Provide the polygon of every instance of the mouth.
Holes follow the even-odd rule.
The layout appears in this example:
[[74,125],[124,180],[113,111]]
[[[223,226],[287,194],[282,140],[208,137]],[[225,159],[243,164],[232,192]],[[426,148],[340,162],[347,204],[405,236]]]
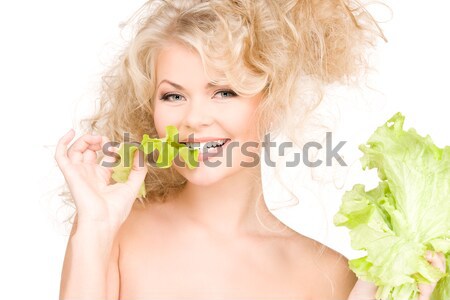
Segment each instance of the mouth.
[[224,138],[226,139],[221,139],[206,141],[198,142],[200,141],[188,142],[180,142],[180,143],[185,145],[191,150],[199,149],[200,153],[215,153],[230,141],[232,140],[228,138]]

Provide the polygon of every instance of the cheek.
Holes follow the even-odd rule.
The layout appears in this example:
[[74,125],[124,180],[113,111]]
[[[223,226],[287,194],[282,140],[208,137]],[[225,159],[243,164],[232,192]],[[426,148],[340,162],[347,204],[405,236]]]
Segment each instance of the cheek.
[[155,104],[154,111],[154,115],[153,117],[155,125],[156,130],[160,138],[161,138],[165,136],[165,130],[166,126],[171,125],[177,126],[178,128],[178,123],[177,114],[172,110],[171,112],[170,108],[165,107],[162,105]]
[[257,106],[251,104],[251,103],[239,105],[239,107],[236,107],[230,111],[227,110],[226,114],[221,113],[222,124],[228,124],[229,131],[233,133],[237,137],[248,138],[248,139],[252,138],[255,134],[256,130],[256,118],[255,114]]

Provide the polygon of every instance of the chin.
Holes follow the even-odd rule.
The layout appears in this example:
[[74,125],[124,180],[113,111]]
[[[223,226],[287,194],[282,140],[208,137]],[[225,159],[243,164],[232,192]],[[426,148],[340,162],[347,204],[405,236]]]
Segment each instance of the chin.
[[240,171],[240,167],[226,167],[225,165],[221,165],[217,167],[206,166],[201,161],[199,166],[193,169],[190,169],[186,167],[181,167],[175,166],[176,170],[192,184],[199,186],[209,186],[224,180],[224,179],[237,173]]

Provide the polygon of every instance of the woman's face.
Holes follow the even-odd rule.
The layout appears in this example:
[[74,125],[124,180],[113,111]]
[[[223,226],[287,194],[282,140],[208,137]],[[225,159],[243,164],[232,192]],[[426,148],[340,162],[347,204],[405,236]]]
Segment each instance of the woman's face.
[[[161,51],[157,61],[156,70],[157,87],[154,102],[154,117],[156,129],[160,138],[166,136],[165,127],[172,124],[179,129],[179,142],[194,141],[202,154],[204,148],[208,152],[199,156],[200,162],[197,168],[191,169],[178,163],[172,166],[189,181],[197,185],[209,185],[242,170],[244,168],[259,167],[259,148],[256,128],[255,111],[261,99],[261,94],[251,97],[240,97],[228,86],[219,86],[210,84],[205,75],[201,59],[198,54],[179,44],[175,43]],[[207,150],[207,146],[212,146],[210,142],[218,142],[217,147]],[[223,146],[219,146],[224,142]]]

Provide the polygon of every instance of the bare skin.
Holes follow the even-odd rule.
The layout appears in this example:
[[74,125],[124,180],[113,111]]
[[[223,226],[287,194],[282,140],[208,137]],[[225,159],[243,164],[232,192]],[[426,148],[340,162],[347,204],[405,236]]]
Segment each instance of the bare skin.
[[152,204],[145,208],[135,205],[128,219],[123,225],[119,234],[120,255],[119,259],[120,279],[120,299],[206,299],[242,297],[249,299],[257,299],[263,297],[273,297],[279,299],[346,299],[356,281],[356,277],[347,267],[347,260],[336,252],[290,229],[280,222],[272,215],[265,215],[264,224],[279,232],[273,233],[262,227],[259,232],[249,232],[233,236],[211,232],[194,224],[180,214],[174,201],[162,204]]

